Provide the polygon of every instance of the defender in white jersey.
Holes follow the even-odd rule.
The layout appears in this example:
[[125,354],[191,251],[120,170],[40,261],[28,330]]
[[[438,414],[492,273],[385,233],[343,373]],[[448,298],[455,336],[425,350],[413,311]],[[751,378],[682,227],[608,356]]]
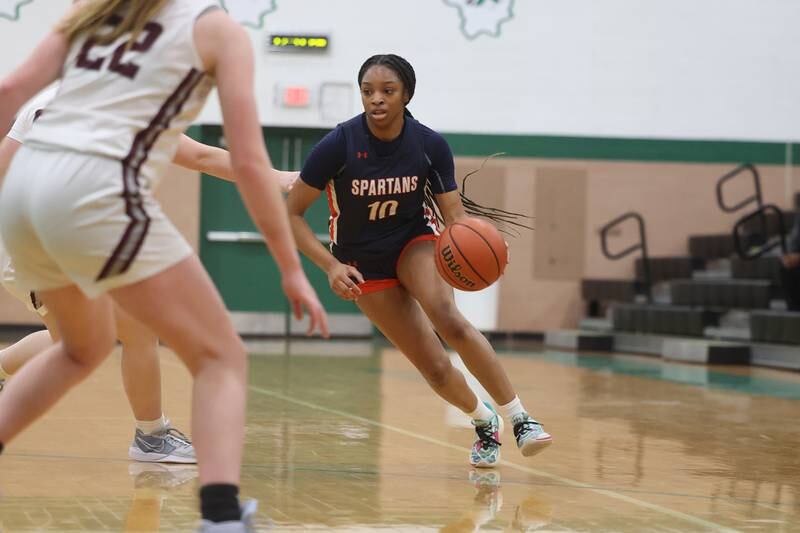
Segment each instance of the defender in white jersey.
[[[8,254],[1,239],[0,242],[0,267],[3,271],[0,275],[0,282],[6,290],[26,305],[29,310],[38,314],[43,317],[47,314],[47,309],[36,297],[32,292],[27,290],[18,283],[16,274]],[[57,89],[57,85],[52,85],[35,97],[22,109],[6,137],[18,145],[23,143],[37,116],[40,112],[54,97]],[[11,157],[16,151],[16,147],[6,149],[0,152],[0,178],[4,175]],[[5,379],[1,358],[0,360],[0,379]],[[8,157],[9,161],[1,161]]]
[[[244,425],[246,354],[219,296],[198,259],[161,212],[148,187],[175,153],[180,133],[197,113],[213,79],[217,82],[225,129],[237,182],[249,212],[264,235],[281,272],[283,288],[298,317],[305,306],[311,316],[309,334],[318,327],[327,336],[327,318],[301,268],[276,176],[271,170],[260,131],[253,92],[253,56],[248,35],[213,2],[185,0],[94,0],[80,3],[37,48],[31,57],[0,84],[0,123],[8,123],[19,105],[61,75],[62,89],[34,125],[26,143],[13,160],[0,196],[0,229],[23,284],[38,292],[56,319],[63,341],[44,351],[21,370],[0,395],[0,448],[92,371],[110,353],[114,340],[111,300],[149,327],[180,355],[194,377],[193,433],[200,471],[200,497],[204,531],[245,531],[249,529],[237,503]],[[163,298],[169,292],[186,298]]]
[[[143,462],[196,463],[195,453],[190,441],[183,433],[174,428],[162,411],[160,366],[157,337],[142,325],[116,307],[115,316],[117,334],[122,346],[122,374],[125,391],[136,422],[133,441],[128,451],[129,458]],[[38,295],[19,284],[11,259],[0,240],[0,284],[31,311],[38,314],[48,329],[35,332],[0,351],[0,391],[4,388],[5,381],[32,358],[59,338],[58,329]],[[187,168],[233,181],[229,154],[224,150],[196,142],[184,135],[180,140],[174,161]],[[4,174],[13,156],[24,141],[34,122],[57,93],[58,85],[53,84],[24,106],[6,137],[0,143],[0,179]],[[275,171],[280,174],[282,191],[289,191],[300,173]]]

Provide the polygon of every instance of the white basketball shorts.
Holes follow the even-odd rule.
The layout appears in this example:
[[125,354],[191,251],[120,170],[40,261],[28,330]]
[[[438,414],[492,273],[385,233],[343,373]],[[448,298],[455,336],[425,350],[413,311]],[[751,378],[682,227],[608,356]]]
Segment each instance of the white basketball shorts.
[[39,292],[75,284],[91,299],[109,290],[144,280],[172,266],[193,253],[191,247],[164,214],[149,190],[141,185],[138,170],[119,161],[93,155],[24,145],[15,156],[0,193],[0,231],[16,272],[18,283],[27,290]]

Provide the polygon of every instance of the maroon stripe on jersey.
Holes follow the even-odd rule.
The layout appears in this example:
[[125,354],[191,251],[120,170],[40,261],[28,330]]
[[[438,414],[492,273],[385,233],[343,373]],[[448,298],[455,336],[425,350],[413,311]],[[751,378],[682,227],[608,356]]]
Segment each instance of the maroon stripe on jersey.
[[34,309],[38,311],[43,305],[43,303],[39,298],[37,294],[33,291],[32,290],[29,294],[30,300],[32,305]]
[[126,272],[133,262],[145,240],[150,224],[150,219],[144,207],[139,182],[140,170],[147,160],[150,151],[162,132],[169,127],[171,120],[179,114],[192,92],[204,77],[204,73],[192,68],[173,93],[169,96],[153,119],[144,130],[138,132],[127,155],[122,161],[123,191],[122,196],[125,202],[126,213],[130,219],[121,239],[96,279],[98,281]]

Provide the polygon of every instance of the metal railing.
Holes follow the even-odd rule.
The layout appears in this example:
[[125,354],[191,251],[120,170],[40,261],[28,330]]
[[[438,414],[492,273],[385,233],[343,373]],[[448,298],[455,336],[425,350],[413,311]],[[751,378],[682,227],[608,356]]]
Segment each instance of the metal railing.
[[[730,213],[735,212],[754,202],[759,209],[763,204],[760,180],[760,176],[756,168],[751,164],[747,163],[741,165],[729,172],[719,178],[716,185],[716,196],[719,207],[724,211]],[[734,205],[727,205],[724,200],[723,189],[726,183],[745,172],[749,171],[753,177],[754,191],[752,195],[742,200]]]
[[[772,204],[763,204],[758,209],[743,217],[734,225],[733,232],[734,245],[737,253],[742,259],[749,260],[755,259],[763,255],[767,252],[775,248],[780,247],[783,255],[787,254],[786,237],[786,228],[784,222],[784,214],[778,207]],[[764,229],[765,240],[763,244],[757,247],[747,246],[743,244],[743,240],[747,237],[743,230],[749,221],[757,218],[760,220]],[[776,216],[779,234],[777,240],[768,238],[766,219],[767,212],[773,212]]]
[[[755,203],[755,209],[738,220],[733,228],[732,236],[736,253],[743,259],[754,259],[780,245],[785,251],[785,228],[782,211],[772,204],[764,204],[763,199],[759,173],[754,165],[745,162],[719,178],[716,185],[716,196],[718,205],[723,212],[733,213]],[[753,178],[753,193],[733,205],[726,203],[723,190],[726,184],[747,171]],[[767,215],[770,211],[777,214],[780,241],[770,240],[769,227]],[[759,225],[754,231],[753,225],[747,226],[753,221],[757,221]]]
[[[747,163],[739,166],[719,178],[716,185],[716,194],[718,206],[725,212],[730,213],[736,212],[754,203],[755,209],[738,220],[733,228],[732,235],[735,250],[738,256],[743,259],[750,260],[754,259],[777,247],[781,248],[786,253],[786,229],[782,211],[776,206],[772,204],[764,204],[763,199],[759,173],[754,165]],[[753,180],[753,191],[751,195],[732,205],[726,204],[723,191],[726,184],[745,172],[749,172]],[[770,239],[770,230],[767,215],[771,213],[776,214],[779,236],[778,240]],[[757,221],[759,225],[753,232],[752,226],[747,226],[753,221]]]
[[[611,260],[616,260],[621,259],[638,250],[641,250],[643,273],[642,285],[648,302],[652,302],[652,281],[646,236],[645,223],[643,218],[639,213],[631,211],[623,214],[610,221],[602,227],[600,231],[601,243],[601,248],[605,257]],[[613,253],[609,251],[608,242],[608,235],[611,230],[629,219],[635,219],[638,225],[639,242],[620,251]]]

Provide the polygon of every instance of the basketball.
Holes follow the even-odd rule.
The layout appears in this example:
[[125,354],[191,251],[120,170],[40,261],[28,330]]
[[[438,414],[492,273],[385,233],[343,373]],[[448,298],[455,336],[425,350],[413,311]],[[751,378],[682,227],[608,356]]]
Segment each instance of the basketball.
[[465,291],[477,291],[485,288],[493,283],[502,275],[507,264],[508,254],[506,243],[496,228],[487,221],[469,217],[447,226],[436,242],[436,265],[439,273],[452,287]]

